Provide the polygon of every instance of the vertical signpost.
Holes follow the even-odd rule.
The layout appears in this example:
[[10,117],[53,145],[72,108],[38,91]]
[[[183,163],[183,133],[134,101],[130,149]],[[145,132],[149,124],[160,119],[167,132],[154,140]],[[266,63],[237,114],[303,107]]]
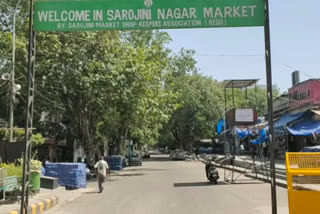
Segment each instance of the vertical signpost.
[[269,134],[270,144],[270,158],[271,180],[271,192],[272,208],[272,212],[273,214],[277,214],[276,188],[275,165],[275,152],[274,137],[273,114],[273,93],[272,80],[271,57],[270,33],[269,16],[269,0],[265,0],[265,23],[264,27],[265,39],[265,51],[266,69],[267,89],[268,111]]
[[25,143],[26,147],[24,156],[22,197],[20,213],[28,213],[28,203],[30,172],[30,158],[31,150],[30,137],[32,133],[33,105],[34,95],[35,35],[35,31],[78,31],[101,30],[125,30],[158,29],[199,28],[236,27],[264,26],[265,34],[266,71],[267,81],[268,103],[269,126],[271,149],[271,171],[272,179],[271,183],[272,211],[273,214],[277,214],[276,201],[275,170],[274,153],[273,118],[272,84],[271,65],[270,35],[269,24],[269,7],[268,0],[197,0],[195,1],[185,0],[77,0],[30,0],[29,46],[28,67],[28,98],[26,108]]

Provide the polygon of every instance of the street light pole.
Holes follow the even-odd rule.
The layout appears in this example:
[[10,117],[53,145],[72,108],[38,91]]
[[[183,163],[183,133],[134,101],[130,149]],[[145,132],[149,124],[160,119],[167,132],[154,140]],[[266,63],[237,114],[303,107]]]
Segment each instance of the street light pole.
[[20,4],[21,0],[19,0],[19,1],[13,10],[13,21],[12,40],[12,68],[10,76],[11,85],[10,96],[10,109],[9,126],[10,130],[9,131],[9,142],[12,142],[13,140],[13,131],[14,113],[15,94],[16,93],[15,88],[15,59],[16,41],[16,26],[15,28],[16,22],[16,12]]
[[10,127],[9,134],[9,142],[12,142],[13,140],[13,129],[14,111],[14,104],[15,94],[14,89],[15,79],[14,74],[15,76],[15,51],[16,41],[15,43],[16,37],[15,27],[16,21],[16,8],[15,6],[13,13],[13,23],[12,42],[12,68],[10,76],[11,83],[10,102],[10,110],[9,127]]

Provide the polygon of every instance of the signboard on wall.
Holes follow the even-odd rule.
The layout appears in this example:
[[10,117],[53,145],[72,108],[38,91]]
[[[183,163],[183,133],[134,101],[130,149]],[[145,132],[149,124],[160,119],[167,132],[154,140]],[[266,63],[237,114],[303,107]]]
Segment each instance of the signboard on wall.
[[264,0],[36,0],[34,16],[35,20],[35,31],[77,31],[100,30],[117,30],[140,29],[159,29],[182,28],[200,28],[231,27],[264,26],[265,18],[265,4]]

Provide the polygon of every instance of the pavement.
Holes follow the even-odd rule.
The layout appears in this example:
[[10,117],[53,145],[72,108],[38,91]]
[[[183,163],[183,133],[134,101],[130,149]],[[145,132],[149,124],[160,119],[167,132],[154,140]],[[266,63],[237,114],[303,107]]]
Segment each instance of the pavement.
[[[64,199],[60,200],[59,204],[46,212],[46,214],[85,214],[89,213],[100,214],[110,213],[117,214],[175,214],[180,213],[189,214],[205,214],[209,213],[222,214],[236,213],[241,214],[271,214],[271,201],[270,184],[245,177],[240,177],[237,184],[231,184],[223,182],[223,170],[219,169],[220,176],[221,178],[217,185],[210,185],[205,177],[204,164],[200,162],[170,161],[167,155],[152,156],[150,160],[143,162],[143,167],[128,167],[124,171],[113,174],[104,185],[104,190],[101,194],[97,192],[98,187],[95,180],[89,181],[87,189],[67,191]],[[288,210],[287,189],[278,187],[277,190],[277,205],[279,214],[288,214]]]
[[[84,192],[92,191],[94,190],[93,186],[92,189],[89,185],[88,188],[82,189],[70,190],[66,190],[64,189],[66,188],[61,186],[54,190],[45,189],[41,188],[39,193],[35,195],[31,195],[29,198],[30,213],[35,214],[51,209],[55,206],[56,206],[60,203],[66,204],[74,200],[78,197]],[[20,210],[20,203],[17,202],[19,201],[11,201],[13,202],[9,202],[2,204],[0,204],[0,213],[3,214],[17,214],[20,213],[16,211]]]

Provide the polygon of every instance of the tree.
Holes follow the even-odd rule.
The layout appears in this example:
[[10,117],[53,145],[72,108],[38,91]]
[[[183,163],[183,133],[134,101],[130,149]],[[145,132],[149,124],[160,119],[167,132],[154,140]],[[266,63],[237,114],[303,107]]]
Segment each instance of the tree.
[[[196,62],[193,58],[194,51],[188,50],[181,50],[179,54],[173,56],[170,61],[171,73],[167,79],[166,84],[168,91],[172,91],[177,95],[176,104],[176,109],[171,115],[169,122],[163,125],[158,145],[164,146],[167,145],[173,148],[178,148],[191,149],[192,143],[196,140],[207,138],[212,138],[216,133],[216,126],[218,122],[223,116],[225,109],[224,90],[224,86],[212,78],[204,76],[197,71]],[[267,98],[266,90],[257,86],[257,95],[255,95],[255,88],[248,88],[248,101],[245,97],[244,90],[234,89],[235,105],[233,106],[231,92],[227,93],[227,110],[233,108],[243,108],[254,107],[258,110],[258,114],[262,117],[267,107]],[[274,97],[278,94],[276,89],[274,89]]]
[[[168,62],[169,51],[164,47],[168,39],[168,35],[162,32],[154,31],[138,31],[132,32],[66,33],[46,34],[38,33],[38,56],[36,77],[39,85],[36,91],[36,110],[40,112],[45,111],[62,115],[62,119],[69,129],[75,144],[83,146],[89,157],[93,157],[101,144],[97,141],[112,141],[115,145],[115,152],[120,153],[126,139],[130,138],[143,143],[154,142],[158,135],[158,130],[163,122],[167,121],[171,106],[167,104],[167,100],[171,99],[171,95],[167,94],[163,85],[163,81]],[[98,126],[107,128],[104,134]]]
[[193,142],[195,140],[203,138],[211,138],[214,134],[216,125],[223,112],[223,91],[219,83],[211,78],[197,74],[193,75],[186,75],[180,85],[183,92],[179,92],[183,95],[181,98],[181,107],[174,112],[171,121],[170,119],[171,129],[173,135],[179,143],[178,145],[182,146],[186,149],[190,149]]

